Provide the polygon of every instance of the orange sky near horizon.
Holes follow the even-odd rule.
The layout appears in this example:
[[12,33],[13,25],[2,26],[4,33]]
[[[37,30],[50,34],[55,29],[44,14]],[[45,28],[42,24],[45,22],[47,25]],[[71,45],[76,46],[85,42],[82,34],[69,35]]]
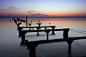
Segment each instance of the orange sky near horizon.
[[[46,12],[48,13],[43,13],[44,15],[53,16],[86,16],[86,12],[74,12],[76,13],[72,12],[62,12],[56,13],[58,12],[54,13],[56,12]],[[26,12],[6,12],[8,13],[4,12],[1,12],[1,14],[6,15],[19,15],[22,16],[20,15],[26,16],[31,15],[33,14],[29,14]]]

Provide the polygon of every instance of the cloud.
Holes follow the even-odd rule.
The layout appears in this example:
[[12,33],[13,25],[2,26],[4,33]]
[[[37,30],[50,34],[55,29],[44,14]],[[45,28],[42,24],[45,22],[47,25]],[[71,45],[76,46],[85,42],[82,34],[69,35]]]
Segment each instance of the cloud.
[[7,8],[9,9],[7,10],[12,10],[19,9],[12,6]]
[[49,15],[41,14],[41,12],[37,12],[33,10],[27,12],[30,14],[32,14],[32,16],[47,16]]
[[0,11],[5,11],[7,9],[0,9]]
[[3,7],[5,5],[0,5],[0,7]]
[[41,16],[47,16],[49,15],[41,14],[36,14],[34,15]]
[[50,16],[48,15],[42,15],[45,16]]
[[32,13],[31,14],[37,11],[32,10],[30,11],[28,11],[28,13]]
[[32,10],[30,11],[37,12],[33,10]]
[[2,8],[1,7],[5,5],[0,5],[0,10],[1,11],[12,10],[14,10],[19,9],[12,6],[7,8],[6,9]]
[[43,14],[35,14],[38,15],[45,15]]
[[31,11],[28,11],[28,13],[31,13]]

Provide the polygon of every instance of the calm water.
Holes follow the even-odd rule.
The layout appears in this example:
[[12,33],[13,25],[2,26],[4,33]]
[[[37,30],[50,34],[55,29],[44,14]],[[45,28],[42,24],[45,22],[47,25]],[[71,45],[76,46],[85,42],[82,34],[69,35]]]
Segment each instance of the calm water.
[[[18,33],[16,24],[12,21],[10,23],[11,18],[0,18],[0,57],[29,57],[29,50],[26,48],[28,47],[20,46],[21,40],[22,39],[18,37]],[[65,19],[61,18],[28,18],[28,22],[29,24],[32,20],[32,26],[38,26],[35,24],[39,21],[41,22],[43,26],[48,25],[48,26],[55,25],[57,29],[58,28],[71,28],[69,32],[69,37],[73,37],[86,36],[86,34],[76,32],[72,31],[72,29],[83,30],[81,31],[86,31],[86,20],[85,20],[86,18],[74,18],[76,19],[72,18],[66,18],[68,19],[64,18]],[[56,43],[41,44],[36,47],[36,56],[39,57],[67,57],[68,55],[68,51],[67,47],[68,49],[68,44],[65,42],[54,42]],[[84,39],[82,40],[75,40],[72,44],[72,56],[75,57],[79,57],[86,56],[86,40]],[[25,35],[27,40],[31,41],[42,40],[46,40],[46,33],[44,32],[40,32],[40,35],[42,36],[36,36],[36,33],[28,33]],[[55,39],[62,38],[63,36],[63,32],[61,31],[57,31],[55,35],[49,35],[49,39]],[[20,26],[25,26],[25,23],[24,23]],[[24,19],[26,18],[22,18],[20,19]],[[51,33],[52,32],[48,33],[51,34]]]

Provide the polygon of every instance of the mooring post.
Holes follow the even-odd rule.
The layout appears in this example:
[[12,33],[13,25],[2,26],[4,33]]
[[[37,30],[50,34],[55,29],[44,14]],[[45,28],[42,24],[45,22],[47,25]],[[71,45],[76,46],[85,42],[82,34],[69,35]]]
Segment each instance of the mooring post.
[[39,27],[35,27],[37,28],[37,36],[39,36]]
[[55,26],[50,27],[52,28],[52,35],[55,35],[54,30]]
[[50,30],[45,30],[45,31],[47,34],[47,41],[49,39],[48,36],[48,32],[49,34]]
[[71,45],[74,40],[73,40],[69,38],[65,41],[68,43],[68,56],[71,57]]
[[69,28],[67,28],[62,31],[64,31],[63,34],[63,38],[65,39],[69,38],[68,37]]

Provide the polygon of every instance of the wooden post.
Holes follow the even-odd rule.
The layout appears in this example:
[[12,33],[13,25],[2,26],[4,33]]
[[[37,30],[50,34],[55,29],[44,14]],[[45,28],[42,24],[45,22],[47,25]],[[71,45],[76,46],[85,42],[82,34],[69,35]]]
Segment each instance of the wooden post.
[[[31,23],[29,23],[29,27],[31,27]],[[28,29],[31,30],[31,28]]]
[[39,43],[34,42],[36,43],[32,42],[30,42],[26,41],[27,49],[29,49],[29,57],[36,57],[36,50],[35,50]]
[[68,56],[71,57],[71,45],[74,40],[73,40],[69,38],[65,41],[68,43]]
[[45,29],[46,31],[46,26]]
[[25,40],[25,36],[26,32],[21,32],[22,40],[23,43]]
[[68,38],[68,34],[69,28],[65,28],[67,29],[64,29],[63,36],[64,39],[67,39]]
[[69,43],[68,46],[68,56],[71,56],[71,43]]
[[47,34],[47,41],[48,39],[48,32],[49,34],[50,30],[45,30],[45,31]]
[[39,27],[37,27],[37,36],[39,36]]
[[29,56],[32,57],[36,57],[36,54],[35,47],[33,47],[29,49]]
[[19,37],[23,36],[21,34],[21,30],[24,28],[20,27],[18,29],[19,33]]
[[52,35],[55,35],[54,30],[55,26],[50,27],[52,28]]

